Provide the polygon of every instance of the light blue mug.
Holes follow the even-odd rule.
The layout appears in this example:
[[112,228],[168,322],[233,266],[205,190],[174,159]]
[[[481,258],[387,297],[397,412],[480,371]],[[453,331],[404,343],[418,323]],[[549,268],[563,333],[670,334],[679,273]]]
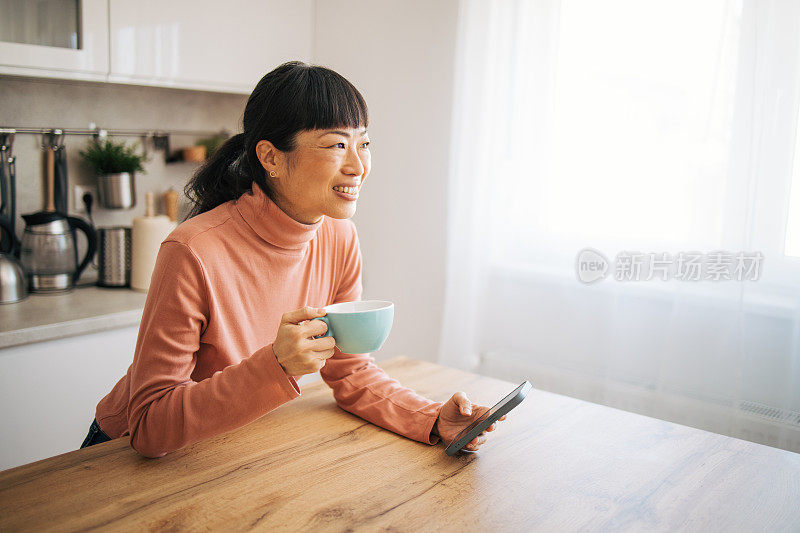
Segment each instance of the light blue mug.
[[394,307],[393,302],[375,300],[357,301],[334,304],[324,307],[327,313],[325,316],[312,319],[321,320],[329,326],[326,333],[315,338],[333,336],[340,351],[350,354],[359,354],[375,352],[380,349],[388,337],[393,323]]

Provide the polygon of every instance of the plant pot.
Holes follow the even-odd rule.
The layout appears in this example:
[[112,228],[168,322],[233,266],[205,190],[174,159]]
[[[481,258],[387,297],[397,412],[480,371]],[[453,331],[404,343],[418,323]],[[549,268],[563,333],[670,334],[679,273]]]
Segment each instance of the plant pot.
[[121,173],[101,175],[97,177],[98,183],[98,202],[101,207],[107,209],[128,209],[136,206],[135,179],[135,173],[122,172]]
[[201,162],[206,159],[206,148],[207,147],[200,145],[190,147],[182,149],[183,157],[184,161]]

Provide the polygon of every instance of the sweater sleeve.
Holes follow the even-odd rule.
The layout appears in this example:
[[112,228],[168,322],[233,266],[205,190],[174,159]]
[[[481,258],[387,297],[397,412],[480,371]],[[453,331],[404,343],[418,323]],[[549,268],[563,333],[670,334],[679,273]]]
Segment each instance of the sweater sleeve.
[[131,372],[130,398],[127,413],[132,448],[146,457],[161,457],[172,451],[245,425],[301,394],[295,379],[287,375],[279,365],[270,343],[236,364],[229,366],[199,382],[192,381],[191,375],[210,314],[206,281],[202,264],[186,243],[165,241],[159,250],[140,326]]
[[[396,380],[391,378],[378,366],[371,354],[345,354],[336,347],[333,355],[319,372],[325,383],[332,388],[335,400],[341,408],[374,424],[417,441],[433,445],[439,443],[440,437],[430,434],[443,403],[430,400],[403,386]],[[351,233],[346,243],[341,281],[334,303],[360,300],[362,289],[361,275],[362,258],[355,228],[351,221]]]

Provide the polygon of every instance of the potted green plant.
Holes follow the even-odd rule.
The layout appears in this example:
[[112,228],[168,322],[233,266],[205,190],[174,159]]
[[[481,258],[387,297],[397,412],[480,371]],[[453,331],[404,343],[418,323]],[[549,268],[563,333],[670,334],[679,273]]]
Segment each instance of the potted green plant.
[[142,163],[147,160],[145,155],[137,153],[137,145],[127,146],[124,141],[116,142],[109,139],[95,139],[80,154],[87,163],[93,170],[98,180],[98,202],[101,207],[112,209],[127,209],[136,206],[135,177],[135,172],[145,172]]

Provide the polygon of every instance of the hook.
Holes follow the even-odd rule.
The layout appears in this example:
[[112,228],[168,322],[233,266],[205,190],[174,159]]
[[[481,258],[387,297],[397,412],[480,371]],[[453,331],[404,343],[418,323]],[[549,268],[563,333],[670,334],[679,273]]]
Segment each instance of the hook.
[[55,150],[59,150],[64,147],[65,139],[65,135],[61,129],[54,129],[52,138],[53,148]]
[[11,156],[15,134],[17,130],[11,129],[0,129],[0,150],[5,151]]
[[107,130],[98,128],[91,123],[90,128],[94,130],[92,134],[94,140],[97,142],[102,139],[105,140],[108,136]]
[[168,156],[169,154],[169,134],[167,133],[157,131],[153,133],[153,138],[154,148],[157,150],[164,150]]
[[142,147],[142,151],[145,156],[149,155],[149,141],[153,136],[153,132],[145,132],[140,136],[140,140]]
[[59,129],[42,130],[42,138],[41,149],[47,149],[52,148],[53,150],[57,150],[63,146],[64,138],[63,130]]

